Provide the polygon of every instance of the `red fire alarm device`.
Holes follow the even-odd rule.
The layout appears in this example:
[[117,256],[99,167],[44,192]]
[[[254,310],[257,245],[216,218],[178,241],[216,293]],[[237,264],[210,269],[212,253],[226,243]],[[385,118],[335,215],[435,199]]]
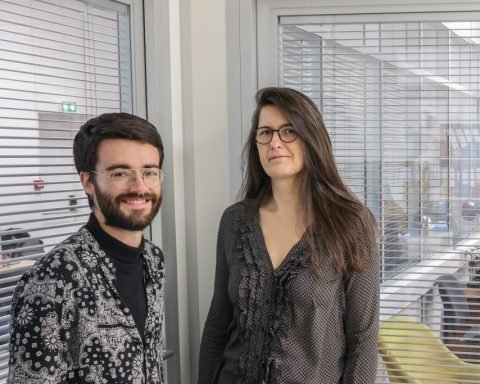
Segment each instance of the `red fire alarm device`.
[[38,178],[33,180],[33,186],[35,191],[40,191],[45,188],[44,182],[45,181],[41,178]]

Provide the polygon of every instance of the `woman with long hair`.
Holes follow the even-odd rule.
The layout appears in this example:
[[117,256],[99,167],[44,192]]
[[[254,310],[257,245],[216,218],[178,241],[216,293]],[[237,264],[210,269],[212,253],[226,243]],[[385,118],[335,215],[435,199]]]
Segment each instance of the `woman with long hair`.
[[342,181],[335,163],[330,139],[320,112],[311,99],[294,89],[270,87],[257,92],[251,130],[244,151],[246,167],[242,201],[226,209],[222,217],[218,234],[216,274],[214,292],[202,339],[200,351],[199,384],[368,384],[374,382],[377,362],[377,340],[379,296],[379,261],[376,244],[376,225],[372,214],[355,196]]

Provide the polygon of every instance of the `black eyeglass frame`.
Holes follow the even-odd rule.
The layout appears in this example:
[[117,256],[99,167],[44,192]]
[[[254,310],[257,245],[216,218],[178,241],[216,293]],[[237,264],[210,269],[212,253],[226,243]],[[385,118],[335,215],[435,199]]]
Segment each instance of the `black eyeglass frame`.
[[[281,141],[285,143],[290,143],[295,141],[298,137],[298,133],[294,128],[294,127],[290,125],[286,125],[278,129],[269,128],[265,127],[260,127],[256,129],[256,131],[261,130],[267,130],[271,132],[272,132],[270,139],[268,142],[262,142],[258,141],[257,137],[258,137],[256,133],[255,137],[255,141],[259,144],[262,145],[266,145],[270,144],[273,139],[273,133],[277,133]],[[285,140],[282,136],[281,132],[286,129],[291,130],[295,132],[295,137],[291,140]]]

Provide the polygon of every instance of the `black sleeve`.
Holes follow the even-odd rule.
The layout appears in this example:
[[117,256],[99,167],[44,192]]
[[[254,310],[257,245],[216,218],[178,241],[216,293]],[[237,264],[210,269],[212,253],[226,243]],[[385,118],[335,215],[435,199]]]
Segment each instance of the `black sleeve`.
[[379,304],[380,268],[377,244],[369,238],[364,230],[364,223],[369,212],[364,209],[357,224],[358,231],[357,235],[359,252],[364,262],[364,270],[360,272],[354,272],[346,282],[346,293],[347,315],[345,321],[345,328],[347,340],[347,351],[343,383],[348,384],[374,383],[377,366],[377,338],[379,319]]
[[224,349],[228,341],[228,328],[233,316],[233,308],[228,296],[228,280],[229,274],[226,256],[225,238],[224,234],[228,221],[224,212],[220,226],[217,241],[217,253],[214,292],[204,329],[200,347],[199,366],[199,375],[198,384],[213,384],[217,374],[222,365]]

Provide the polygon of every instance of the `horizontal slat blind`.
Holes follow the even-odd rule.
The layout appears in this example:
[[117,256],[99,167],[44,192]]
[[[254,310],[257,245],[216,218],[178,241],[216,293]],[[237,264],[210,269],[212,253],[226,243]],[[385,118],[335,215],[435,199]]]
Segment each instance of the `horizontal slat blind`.
[[302,90],[315,101],[321,110],[333,142],[337,162],[343,176],[354,193],[372,209],[380,226],[379,246],[382,258],[380,360],[377,383],[388,383],[400,377],[424,383],[480,383],[480,170],[480,14],[463,14],[397,14],[393,19],[403,21],[387,22],[385,15],[378,15],[378,20],[372,22],[373,15],[349,15],[349,21],[343,21],[346,16],[329,16],[329,20],[309,16],[303,24],[301,16],[280,18],[279,84]]
[[[51,1],[31,0],[0,1],[0,256],[0,382],[4,382],[8,371],[8,345],[11,295],[20,276],[40,257],[86,222],[90,210],[73,163],[72,140],[78,129],[88,118],[105,112],[132,111],[129,16],[127,6],[117,3],[100,2],[102,7],[74,0]],[[63,109],[63,105],[76,107],[74,112]]]

